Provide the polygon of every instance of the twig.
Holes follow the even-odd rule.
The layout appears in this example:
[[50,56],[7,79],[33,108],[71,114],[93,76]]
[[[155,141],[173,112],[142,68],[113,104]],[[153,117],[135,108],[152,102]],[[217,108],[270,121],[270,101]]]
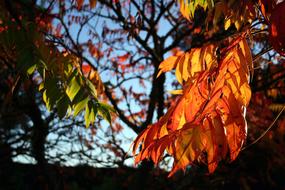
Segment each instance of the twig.
[[274,49],[272,48],[274,47],[269,47],[271,48],[266,49],[263,51],[262,51],[253,57],[253,62],[254,62],[260,57],[264,54]]
[[260,140],[264,137],[267,133],[274,125],[278,119],[281,115],[282,113],[285,109],[285,104],[277,116],[271,124],[258,138],[248,145],[241,149],[243,150],[247,149],[258,142]]

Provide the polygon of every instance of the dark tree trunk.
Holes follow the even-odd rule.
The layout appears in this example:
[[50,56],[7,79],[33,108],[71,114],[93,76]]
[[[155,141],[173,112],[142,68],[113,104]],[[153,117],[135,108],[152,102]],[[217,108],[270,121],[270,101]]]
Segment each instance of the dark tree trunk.
[[29,101],[28,105],[27,106],[27,115],[29,116],[33,123],[32,135],[31,140],[32,153],[37,162],[38,166],[43,166],[46,164],[45,153],[45,144],[46,138],[48,134],[48,125],[42,118],[42,114],[40,109],[36,102],[34,90],[33,86],[32,84],[27,93]]
[[37,179],[35,184],[38,188],[45,189],[49,189],[48,186],[49,182],[48,177],[48,173],[46,170],[47,166],[47,162],[45,158],[45,143],[48,132],[48,128],[46,123],[43,121],[41,112],[36,102],[35,94],[32,83],[30,85],[27,91],[27,99],[25,103],[24,102],[25,106],[26,113],[29,117],[33,123],[32,127],[31,142],[31,148],[32,154],[34,157],[37,163]]

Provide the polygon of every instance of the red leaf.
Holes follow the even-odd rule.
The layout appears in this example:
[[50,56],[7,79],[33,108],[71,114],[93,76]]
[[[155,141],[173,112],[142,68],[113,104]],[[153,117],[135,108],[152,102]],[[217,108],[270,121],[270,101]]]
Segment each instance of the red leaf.
[[125,54],[121,56],[118,56],[117,58],[119,63],[122,63],[126,61],[130,56],[130,54],[128,53]]
[[83,73],[88,75],[92,69],[90,65],[88,64],[84,64],[83,63],[82,68]]

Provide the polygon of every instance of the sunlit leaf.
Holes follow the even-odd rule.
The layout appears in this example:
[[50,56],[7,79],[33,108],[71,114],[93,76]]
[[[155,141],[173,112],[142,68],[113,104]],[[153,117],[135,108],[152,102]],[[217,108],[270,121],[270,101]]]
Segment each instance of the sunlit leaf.
[[73,77],[70,82],[68,88],[66,89],[66,93],[70,99],[72,102],[74,98],[79,91],[80,90],[80,86],[76,78],[77,77]]
[[[249,85],[249,67],[252,67],[252,61],[249,49],[245,40],[241,39],[233,41],[234,46],[223,53],[223,57],[218,64],[212,64],[216,62],[215,48],[211,45],[198,49],[194,49],[181,55],[188,58],[180,58],[176,67],[176,75],[178,80],[183,80],[183,88],[182,95],[177,99],[176,103],[171,106],[166,114],[160,118],[158,122],[150,126],[138,136],[134,142],[133,153],[135,154],[138,147],[141,143],[141,149],[136,157],[135,162],[137,163],[144,159],[151,159],[157,164],[161,158],[165,151],[174,158],[174,163],[170,176],[180,169],[184,169],[189,165],[196,161],[207,163],[209,172],[212,173],[218,165],[219,161],[226,158],[228,152],[231,160],[234,160],[238,155],[246,137],[247,129],[245,118],[245,108],[249,103],[251,92]],[[184,67],[187,66],[188,73],[190,80],[186,80]],[[172,61],[178,62],[177,58]]]
[[226,19],[225,21],[224,28],[226,30],[229,28],[231,24],[231,20],[230,19]]
[[171,70],[175,68],[175,74],[177,79],[179,83],[183,84],[183,82],[187,82],[188,80],[192,80],[195,76],[197,74],[202,71],[209,70],[211,67],[216,65],[216,61],[215,56],[216,47],[214,45],[210,45],[202,48],[194,48],[189,51],[184,53],[180,52],[176,55],[170,57],[163,61],[159,67],[160,71],[159,72],[159,76],[162,72],[166,72]]
[[74,116],[78,115],[79,112],[83,110],[86,106],[86,105],[88,102],[88,98],[84,98],[86,99],[83,99],[78,103],[75,105],[74,110]]
[[110,111],[111,109],[114,113],[115,110],[107,104],[101,103],[98,105],[98,114],[100,115],[106,120],[110,123],[111,123],[111,116]]
[[200,7],[204,9],[205,11],[208,8],[213,8],[214,4],[214,1],[212,0],[179,0],[178,1],[180,5],[180,11],[183,16],[187,19],[189,20],[193,19],[196,9]]

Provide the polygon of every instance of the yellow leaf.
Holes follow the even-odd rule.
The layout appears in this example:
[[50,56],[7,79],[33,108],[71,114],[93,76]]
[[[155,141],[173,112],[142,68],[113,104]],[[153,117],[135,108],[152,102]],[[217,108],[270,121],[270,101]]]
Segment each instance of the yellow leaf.
[[224,29],[226,30],[230,27],[231,23],[231,21],[228,17],[228,19],[226,19],[224,25]]
[[190,8],[190,3],[188,3],[188,0],[186,0],[186,3],[185,0],[179,0],[180,6],[180,11],[183,16],[187,19],[190,20],[190,10],[189,12]]
[[185,53],[180,51],[175,55],[171,56],[166,59],[162,62],[161,62],[159,66],[159,70],[160,70],[157,76],[158,78],[162,73],[167,72],[171,70],[176,67],[177,64],[181,58],[184,54]]
[[179,95],[183,94],[183,90],[179,89],[181,90],[175,90],[169,91],[169,93],[175,95]]
[[181,84],[183,83],[182,73],[183,71],[184,58],[183,61],[179,61],[179,63],[177,64],[175,73],[177,81]]
[[189,76],[187,68],[189,67],[188,60],[189,62],[189,53],[187,52],[186,51],[183,63],[182,78],[184,81],[187,81]]
[[237,30],[239,30],[241,25],[239,21],[240,20],[236,20],[234,23]]
[[254,67],[252,58],[251,51],[246,40],[247,39],[244,39],[240,41],[239,45],[243,55],[245,56],[247,67],[248,65],[249,70],[251,73],[251,77],[253,77],[254,71]]
[[158,76],[160,76],[162,72],[166,72],[171,70],[176,67],[176,72],[175,72],[178,82],[181,84],[189,79],[191,80],[195,77],[194,75],[199,72],[206,70],[209,70],[212,66],[216,66],[215,52],[216,46],[212,45],[208,45],[201,48],[194,48],[192,49],[188,52],[182,53],[184,52],[179,52],[175,55],[168,58],[161,63],[159,67],[160,71],[159,70]]
[[190,62],[189,73],[192,76],[194,76],[195,73],[198,72],[202,71],[202,66],[201,66],[203,63],[203,59],[201,62],[200,56],[201,50],[200,48],[196,48],[191,51],[191,57],[189,62]]

